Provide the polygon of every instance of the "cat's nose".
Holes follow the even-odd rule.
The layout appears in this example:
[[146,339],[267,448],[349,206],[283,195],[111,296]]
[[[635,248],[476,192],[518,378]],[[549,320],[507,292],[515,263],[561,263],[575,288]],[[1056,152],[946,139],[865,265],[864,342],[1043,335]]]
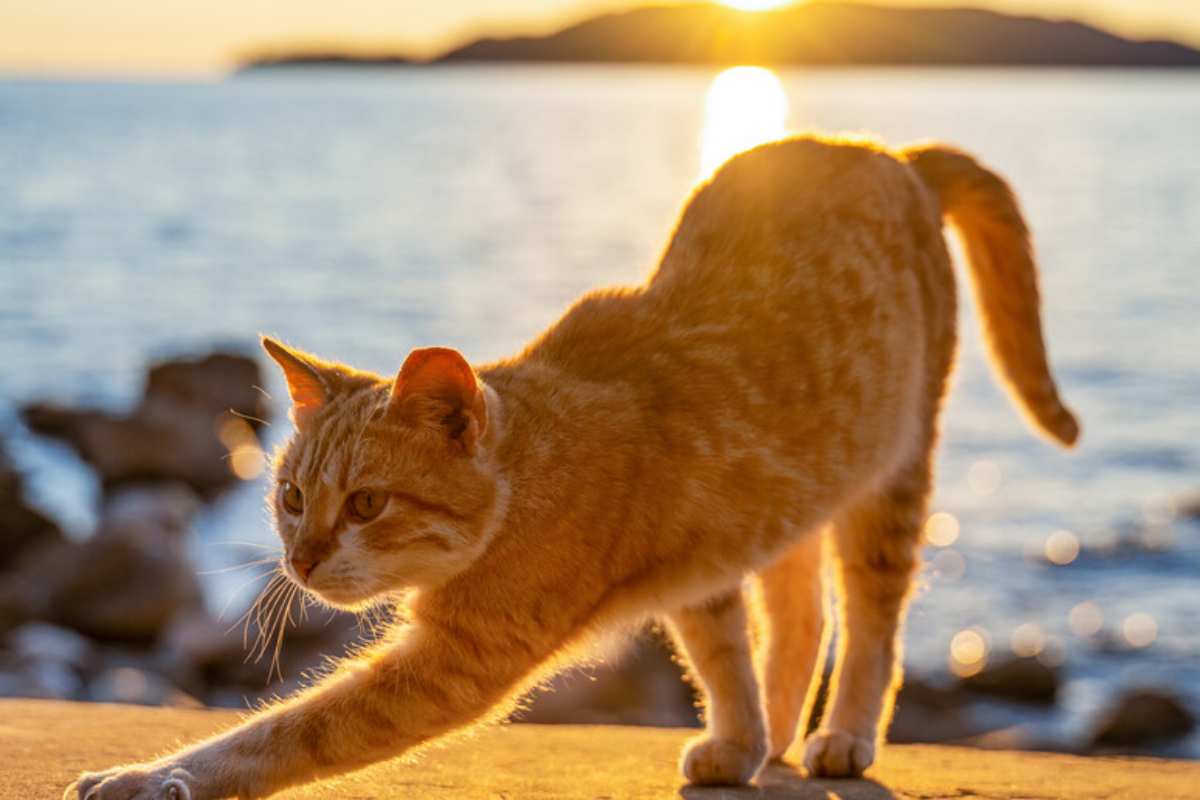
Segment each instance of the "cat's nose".
[[293,557],[290,561],[292,567],[295,572],[303,581],[307,582],[312,571],[319,562],[319,559],[311,558]]

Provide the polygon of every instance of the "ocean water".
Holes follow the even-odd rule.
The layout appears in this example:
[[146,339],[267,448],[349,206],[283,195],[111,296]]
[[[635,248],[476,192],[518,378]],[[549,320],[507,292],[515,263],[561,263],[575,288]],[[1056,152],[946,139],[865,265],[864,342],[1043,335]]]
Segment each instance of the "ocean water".
[[[895,143],[936,137],[969,149],[1012,180],[1036,235],[1050,352],[1066,398],[1085,424],[1082,445],[1066,454],[1033,437],[990,375],[966,293],[956,386],[946,414],[935,507],[941,516],[907,629],[907,659],[920,672],[943,673],[981,641],[995,654],[1013,645],[1065,666],[1062,708],[1032,721],[1055,734],[1078,732],[1117,688],[1144,684],[1168,686],[1200,701],[1200,525],[1175,515],[1176,500],[1200,488],[1200,343],[1196,315],[1200,261],[1200,75],[1185,72],[902,70],[744,72],[718,80],[717,70],[549,66],[265,73],[204,84],[0,81],[0,421],[40,503],[80,535],[90,526],[98,489],[66,449],[31,438],[15,421],[15,406],[38,397],[119,407],[136,397],[147,359],[224,344],[251,350],[259,331],[377,372],[394,371],[412,346],[441,342],[483,362],[515,351],[589,287],[638,281],[651,270],[692,183],[725,151],[786,130],[866,131]],[[220,500],[200,521],[195,556],[209,571],[258,557],[245,543],[271,543],[259,480],[246,482]],[[236,570],[207,576],[215,609],[243,596],[249,574]],[[281,413],[267,435],[276,442],[288,434]],[[287,395],[273,371],[267,389],[277,399]],[[1195,737],[1178,752],[1200,756]]]

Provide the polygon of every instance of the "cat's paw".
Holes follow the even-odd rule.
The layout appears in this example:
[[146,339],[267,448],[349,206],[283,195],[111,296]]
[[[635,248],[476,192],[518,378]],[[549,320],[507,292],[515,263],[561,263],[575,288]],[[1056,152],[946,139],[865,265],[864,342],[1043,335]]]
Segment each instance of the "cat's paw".
[[810,777],[829,777],[833,778],[858,777],[873,763],[875,747],[872,741],[841,730],[820,729],[807,738],[805,747],[804,766]]
[[748,744],[731,740],[703,736],[689,742],[682,754],[681,769],[685,778],[693,785],[724,786],[744,785],[751,780],[762,766],[766,753],[765,744]]
[[100,772],[82,774],[64,793],[63,800],[200,800],[193,791],[195,781],[192,775],[182,769],[139,765]]

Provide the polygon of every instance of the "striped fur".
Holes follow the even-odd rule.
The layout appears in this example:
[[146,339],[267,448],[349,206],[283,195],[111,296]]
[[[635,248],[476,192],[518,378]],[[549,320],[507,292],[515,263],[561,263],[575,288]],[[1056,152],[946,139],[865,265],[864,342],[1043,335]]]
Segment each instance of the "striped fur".
[[[706,697],[707,732],[689,745],[681,764],[686,779],[700,784],[744,784],[768,757],[782,757],[804,727],[829,635],[821,559],[832,558],[842,624],[828,710],[802,755],[814,775],[857,775],[867,768],[883,736],[900,676],[900,631],[931,486],[938,419],[956,348],[956,289],[941,226],[943,209],[963,234],[996,361],[1037,426],[1065,444],[1075,441],[1078,426],[1059,401],[1045,357],[1028,235],[1008,187],[965,155],[935,145],[892,153],[873,143],[805,137],[769,144],[735,157],[692,195],[656,272],[641,286],[591,292],[517,357],[473,369],[455,352],[438,348],[414,352],[394,379],[365,374],[266,341],[290,380],[298,432],[276,458],[276,476],[304,506],[300,514],[271,501],[296,580],[330,603],[353,608],[412,590],[411,620],[373,651],[346,662],[317,685],[216,737],[154,762],[82,776],[77,794],[91,798],[258,797],[398,755],[438,737],[505,714],[525,690],[584,649],[595,634],[664,616]],[[356,521],[349,498],[367,488],[388,499],[377,518]],[[743,597],[743,581],[756,574],[756,603]],[[747,632],[757,617],[757,653]]]

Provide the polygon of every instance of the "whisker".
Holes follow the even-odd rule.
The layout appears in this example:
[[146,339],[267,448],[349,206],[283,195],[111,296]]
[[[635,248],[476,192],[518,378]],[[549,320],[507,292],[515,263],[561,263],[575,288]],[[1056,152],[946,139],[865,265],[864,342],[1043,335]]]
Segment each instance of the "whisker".
[[262,616],[256,617],[257,633],[255,644],[252,649],[253,659],[256,663],[261,660],[269,647],[276,619],[281,610],[286,610],[286,598],[289,593],[289,586],[294,587],[290,582],[281,582],[273,589],[265,613],[266,622],[264,626]]
[[[232,592],[218,615],[218,620],[223,619],[230,605],[237,596],[239,596],[244,588],[254,582],[270,575],[274,572],[278,572],[278,567],[274,568],[276,569],[255,575],[244,581]],[[247,609],[233,624],[226,633],[232,631],[250,612],[253,607],[253,603]],[[256,602],[269,583],[269,581],[258,593],[254,602]]]
[[282,636],[290,616],[290,610],[292,599],[297,588],[293,583],[281,596],[281,600],[278,604],[267,629],[267,635],[264,639],[264,648],[260,654],[260,658],[265,654],[271,643],[275,643],[274,652],[268,666],[268,681],[270,681],[272,673],[278,673],[279,680],[283,678],[278,659],[278,655],[282,642]]
[[250,648],[249,657],[256,661],[261,658],[261,646],[275,609],[282,594],[286,589],[282,582],[275,586],[259,608],[255,615],[255,639]]
[[205,576],[221,574],[246,569],[276,562],[277,558],[273,556],[216,569],[200,571],[197,574]]
[[280,551],[275,544],[266,544],[258,542],[252,542],[244,540],[223,540],[210,543],[210,544],[233,546],[237,546],[254,548],[266,550],[273,550],[278,553]]
[[[283,641],[287,626],[292,623],[292,607],[299,587],[293,584],[284,606],[284,613],[279,622],[272,661],[272,666],[279,680],[283,680],[282,670],[280,659]],[[270,674],[269,668],[268,679]]]
[[[277,566],[271,569],[252,576],[238,585],[236,589],[231,593],[220,610],[217,616],[218,621],[224,620],[234,599],[242,595],[243,590],[249,585],[269,576],[277,577],[279,570]],[[228,634],[244,621],[248,624],[249,616],[274,577],[272,577],[256,594],[255,599],[247,608],[230,626],[224,633]],[[246,636],[244,631],[243,636],[243,647]]]
[[281,581],[286,580],[286,576],[278,568],[269,582],[262,588],[253,602],[234,625],[244,622],[243,627],[243,649],[248,649],[249,628],[252,617],[255,622],[256,626],[261,626],[262,616],[262,607],[269,597],[275,592]]
[[[267,420],[256,417],[252,415],[237,411],[236,409],[231,408],[227,410],[232,415],[242,419],[258,423],[264,426],[270,426],[271,423]],[[259,387],[255,386],[254,388],[260,391],[269,398],[269,395]]]

